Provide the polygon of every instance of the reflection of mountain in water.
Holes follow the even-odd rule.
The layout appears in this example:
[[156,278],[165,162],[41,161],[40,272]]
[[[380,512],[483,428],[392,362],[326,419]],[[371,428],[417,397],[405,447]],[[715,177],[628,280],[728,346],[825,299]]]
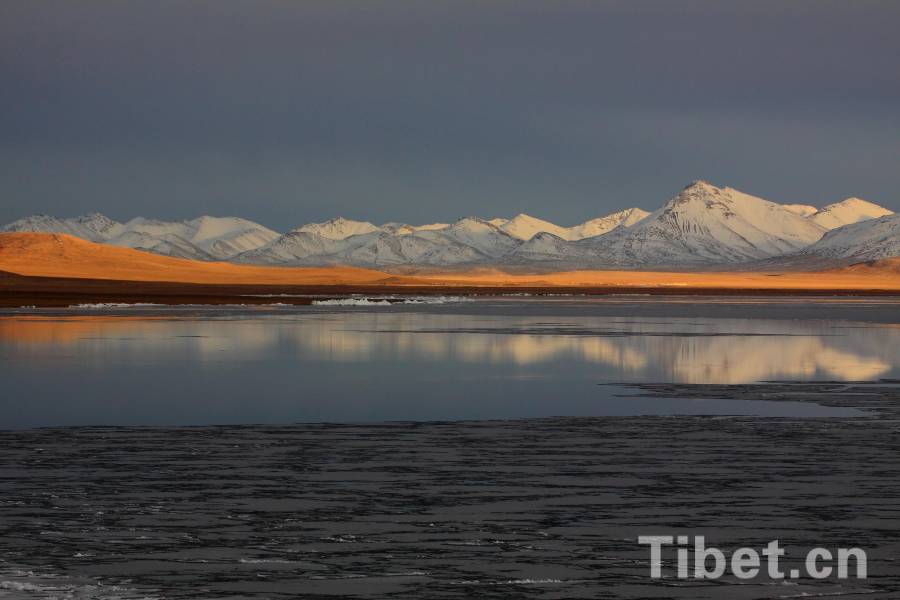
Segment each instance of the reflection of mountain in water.
[[48,348],[78,347],[79,355],[100,357],[109,352],[149,361],[263,361],[280,354],[307,361],[347,362],[438,362],[535,368],[551,364],[596,366],[605,368],[596,378],[610,378],[701,383],[738,383],[772,379],[825,379],[860,380],[881,377],[900,364],[900,328],[866,326],[837,328],[824,322],[737,320],[582,318],[556,318],[550,323],[519,317],[487,317],[455,315],[354,313],[289,315],[230,320],[194,320],[90,317],[51,319],[30,318],[0,319],[0,356],[12,344],[18,351],[45,355]]

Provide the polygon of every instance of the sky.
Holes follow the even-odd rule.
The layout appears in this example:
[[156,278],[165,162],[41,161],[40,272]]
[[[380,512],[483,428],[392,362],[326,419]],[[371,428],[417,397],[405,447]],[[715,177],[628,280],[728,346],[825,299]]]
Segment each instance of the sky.
[[885,0],[624,1],[308,0],[177,0],[24,0],[0,3],[0,224],[38,212],[63,217],[98,211],[121,221],[138,215],[179,220],[204,214],[243,216],[279,230],[334,217],[417,223],[452,220],[468,215],[510,217],[522,211],[567,226],[629,206],[656,209],[692,180],[703,179],[780,202],[823,205],[856,195],[900,212],[900,2]]

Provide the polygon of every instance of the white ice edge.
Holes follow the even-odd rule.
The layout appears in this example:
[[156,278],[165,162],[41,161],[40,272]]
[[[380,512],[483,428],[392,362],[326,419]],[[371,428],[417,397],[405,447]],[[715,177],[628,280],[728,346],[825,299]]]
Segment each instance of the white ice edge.
[[110,309],[154,308],[166,307],[167,308],[195,308],[199,307],[218,308],[243,308],[266,307],[283,307],[294,306],[293,304],[285,303],[245,304],[183,304],[137,303],[85,303],[67,306],[71,309],[97,310]]
[[423,296],[421,297],[412,297],[399,299],[379,298],[348,298],[317,300],[312,301],[312,305],[323,306],[384,306],[399,305],[422,304],[445,304],[472,301],[468,297],[448,296]]

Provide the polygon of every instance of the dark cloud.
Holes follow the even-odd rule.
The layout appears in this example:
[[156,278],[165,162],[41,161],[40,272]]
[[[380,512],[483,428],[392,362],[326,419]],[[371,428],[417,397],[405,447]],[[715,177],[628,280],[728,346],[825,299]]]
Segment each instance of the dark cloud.
[[338,214],[378,221],[448,219],[466,214],[509,215],[520,210],[567,224],[627,206],[656,207],[689,180],[701,177],[776,199],[822,204],[855,194],[900,210],[900,81],[896,67],[900,58],[900,4],[876,1],[716,2],[529,2],[229,1],[38,1],[0,4],[0,221],[40,211],[66,216],[98,209],[120,219],[142,214],[178,219],[203,213],[238,214],[281,228]]

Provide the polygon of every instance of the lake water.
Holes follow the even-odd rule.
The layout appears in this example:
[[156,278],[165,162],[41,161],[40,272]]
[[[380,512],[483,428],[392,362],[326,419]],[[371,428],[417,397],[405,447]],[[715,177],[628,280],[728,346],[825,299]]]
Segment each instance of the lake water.
[[636,398],[615,384],[633,382],[742,383],[771,380],[871,380],[900,377],[900,328],[891,322],[900,312],[894,300],[635,298],[470,299],[436,304],[230,308],[96,307],[60,311],[20,310],[0,315],[0,428],[75,425],[175,425],[512,419],[528,417],[693,414],[747,414],[769,416],[852,415],[852,409],[827,408],[807,403]]
[[[899,304],[891,299],[619,298],[513,298],[435,303],[244,307],[85,307],[67,310],[17,310],[0,315],[0,599],[89,600],[330,598],[586,598],[707,600],[837,596],[893,599],[900,595],[900,528],[896,381],[900,375]],[[869,580],[717,580],[693,585],[648,579],[648,556],[639,535],[706,534],[711,544],[728,549],[782,540],[788,549],[785,568],[799,568],[809,547],[857,545],[869,552]]]

